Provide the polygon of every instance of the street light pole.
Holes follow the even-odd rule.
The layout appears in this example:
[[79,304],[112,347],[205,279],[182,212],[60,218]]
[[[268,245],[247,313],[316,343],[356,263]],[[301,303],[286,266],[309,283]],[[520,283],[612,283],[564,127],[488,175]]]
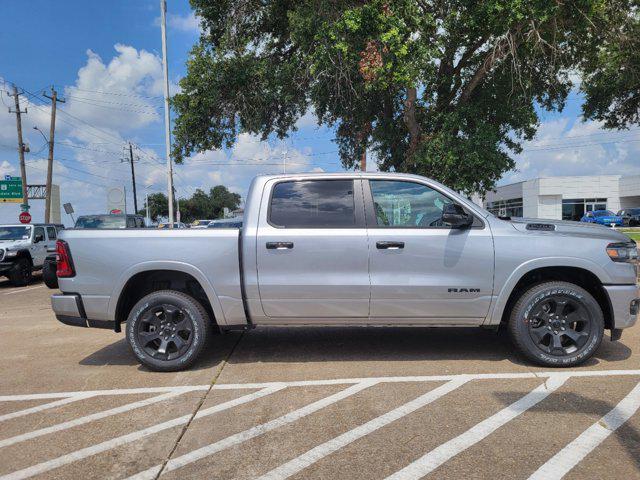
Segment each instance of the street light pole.
[[167,9],[166,0],[160,0],[161,17],[162,46],[164,81],[164,111],[165,131],[165,144],[167,167],[168,208],[169,220],[170,228],[173,228],[173,169],[170,149],[170,121],[169,88],[168,72],[167,53],[166,26],[166,11]]

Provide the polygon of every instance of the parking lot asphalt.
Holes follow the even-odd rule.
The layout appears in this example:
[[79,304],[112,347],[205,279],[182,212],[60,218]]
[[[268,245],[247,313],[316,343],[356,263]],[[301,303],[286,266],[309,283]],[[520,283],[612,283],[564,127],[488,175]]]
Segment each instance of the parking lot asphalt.
[[594,358],[584,366],[570,370],[548,370],[532,366],[514,352],[505,335],[474,329],[337,328],[259,328],[246,333],[217,335],[200,362],[187,372],[153,373],[137,364],[122,335],[106,330],[73,328],[57,323],[49,307],[50,291],[37,279],[31,286],[15,288],[0,280],[0,353],[0,479],[39,478],[100,478],[329,479],[500,478],[567,479],[640,478],[640,326],[625,332],[620,342],[605,340]]

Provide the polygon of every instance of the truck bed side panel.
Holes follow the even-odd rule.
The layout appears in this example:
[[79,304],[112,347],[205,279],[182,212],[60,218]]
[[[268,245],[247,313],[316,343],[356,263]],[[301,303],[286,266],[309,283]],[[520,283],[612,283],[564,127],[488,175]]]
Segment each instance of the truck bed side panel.
[[233,229],[168,230],[68,230],[61,233],[61,238],[68,242],[76,271],[76,277],[60,280],[60,289],[64,292],[78,293],[82,296],[88,317],[98,320],[114,320],[119,295],[129,279],[137,273],[152,270],[175,270],[190,274],[201,284],[209,299],[219,325],[237,325],[246,323],[240,286],[238,243],[239,230]]

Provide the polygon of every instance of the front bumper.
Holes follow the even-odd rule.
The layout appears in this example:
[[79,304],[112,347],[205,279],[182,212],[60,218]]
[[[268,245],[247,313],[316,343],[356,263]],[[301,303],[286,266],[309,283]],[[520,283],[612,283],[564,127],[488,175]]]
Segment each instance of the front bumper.
[[604,287],[608,295],[611,305],[613,329],[622,329],[631,327],[636,323],[640,309],[640,288],[636,285],[605,285]]
[[86,314],[80,294],[55,294],[51,296],[51,300],[52,308],[58,320],[65,325],[109,329],[119,331],[115,329],[115,321],[89,319]]

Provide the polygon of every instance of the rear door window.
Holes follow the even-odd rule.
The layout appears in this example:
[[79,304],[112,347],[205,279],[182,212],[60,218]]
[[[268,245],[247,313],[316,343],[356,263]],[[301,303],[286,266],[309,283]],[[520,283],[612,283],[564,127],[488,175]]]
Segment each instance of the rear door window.
[[55,240],[57,237],[57,233],[55,228],[53,227],[46,227],[47,235],[49,240]]
[[269,222],[276,227],[291,228],[351,228],[356,227],[356,220],[354,196],[354,180],[310,180],[308,181],[290,181],[277,183],[273,188],[269,214]]

